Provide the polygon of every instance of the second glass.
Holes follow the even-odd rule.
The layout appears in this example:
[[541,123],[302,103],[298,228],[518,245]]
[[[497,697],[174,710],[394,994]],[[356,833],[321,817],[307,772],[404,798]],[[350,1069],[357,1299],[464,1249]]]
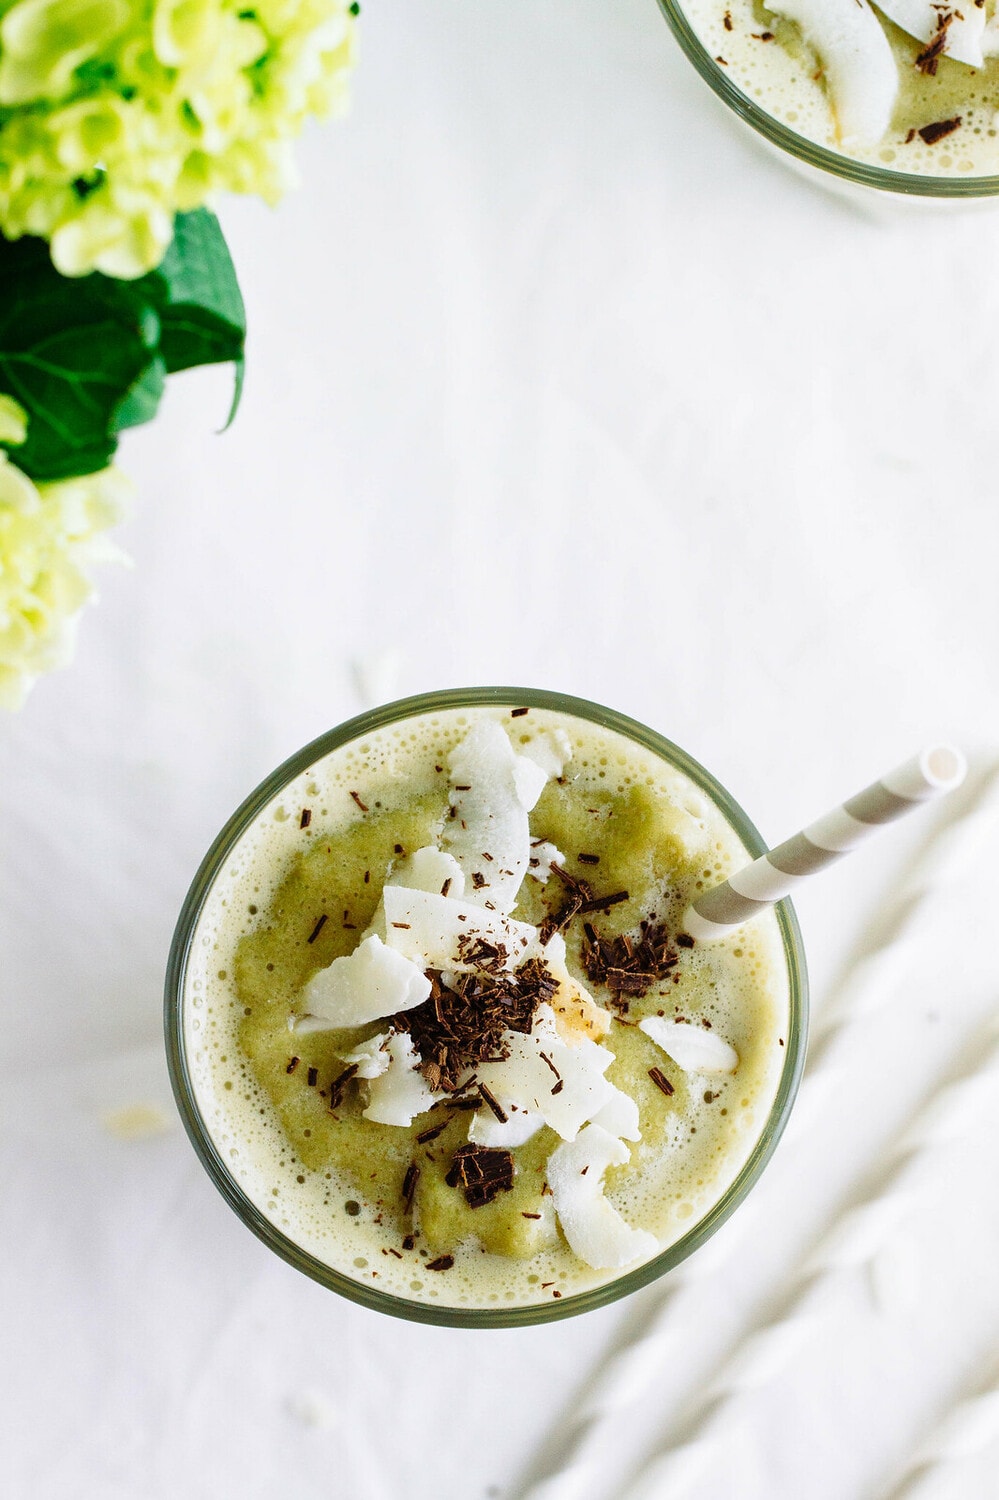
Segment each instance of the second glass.
[[[908,90],[925,90],[925,112],[915,112],[912,125],[877,149],[851,155],[849,150],[824,143],[819,118],[813,135],[803,122],[820,100],[820,113],[828,111],[804,57],[792,60],[746,0],[699,0],[685,5],[676,0],[657,0],[669,26],[694,68],[729,110],[792,167],[821,184],[870,203],[877,196],[922,201],[927,205],[990,199],[999,192],[999,176],[987,166],[999,162],[999,144],[985,93],[991,85],[999,102],[999,84],[981,83],[984,74],[944,57],[926,73],[914,73],[914,81],[908,81],[907,62],[900,64]],[[763,79],[781,104],[780,111],[770,112],[763,103]],[[978,111],[984,123],[976,126],[969,117],[969,107]],[[901,32],[893,31],[899,49],[909,45]],[[917,167],[907,160],[914,152],[924,159]]]

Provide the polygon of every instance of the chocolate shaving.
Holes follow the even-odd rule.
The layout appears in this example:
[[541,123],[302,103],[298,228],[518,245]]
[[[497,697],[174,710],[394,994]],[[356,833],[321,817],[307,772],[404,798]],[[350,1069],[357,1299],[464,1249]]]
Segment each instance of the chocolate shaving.
[[466,934],[459,938],[457,945],[459,956],[463,961],[488,974],[498,974],[504,970],[507,962],[508,952],[504,944],[492,944],[485,939]]
[[486,1085],[479,1083],[478,1087],[482,1098],[500,1124],[507,1123],[509,1117],[491,1091]]
[[317,921],[310,935],[307,940],[309,944],[314,943],[327,921],[327,914],[322,914]]
[[[477,939],[464,942],[464,961],[477,962],[483,972],[463,972],[453,976],[453,987],[446,986],[439,971],[428,971],[432,992],[424,1003],[389,1019],[393,1029],[408,1032],[421,1059],[420,1070],[431,1089],[453,1095],[470,1088],[469,1072],[480,1062],[508,1057],[506,1032],[530,1033],[538,1006],[552,998],[559,985],[542,959],[530,959],[512,974],[504,968],[506,950]],[[446,1101],[450,1107],[466,1108],[479,1107],[484,1100],[477,1093],[472,1103],[453,1097]]]
[[405,1235],[402,1241],[402,1247],[404,1251],[411,1251],[415,1246],[415,1235],[410,1233]]
[[[545,947],[553,934],[567,926],[575,916],[603,910],[629,899],[629,891],[622,890],[606,895],[595,894],[590,884],[580,877],[573,876],[557,863],[553,862],[551,868],[567,890],[559,909],[545,918],[540,927],[540,942]],[[586,862],[595,861],[599,856],[579,855],[580,860]]]
[[604,910],[612,906],[628,900],[630,893],[626,890],[621,890],[608,896],[595,896],[584,902],[580,909],[580,913],[586,913]]
[[657,976],[654,972],[631,971],[618,967],[612,967],[607,969],[604,981],[612,991],[638,996],[644,995],[656,980]]
[[448,1121],[444,1120],[439,1123],[429,1127],[416,1136],[417,1143],[423,1144],[428,1143],[433,1140],[443,1132],[447,1127]]
[[960,127],[962,120],[961,115],[951,119],[932,123],[919,129],[917,133],[926,145],[933,145]]
[[585,940],[581,954],[584,970],[591,981],[605,984],[617,1003],[626,995],[638,997],[646,994],[653,985],[669,975],[679,963],[679,953],[671,945],[665,924],[651,920],[644,920],[637,935],[603,939],[590,923],[584,926]]
[[559,908],[547,916],[540,925],[539,934],[540,943],[545,948],[553,935],[566,927],[581,910],[585,902],[592,897],[592,889],[585,880],[575,878],[556,862],[551,862],[551,870],[565,886],[565,894]]
[[352,798],[361,811],[366,813],[369,810],[367,805],[363,803],[358,793],[352,790],[350,793],[351,798]]
[[303,808],[301,812],[300,821],[300,829],[305,829],[310,825],[312,814],[310,808]]
[[300,1061],[299,1056],[292,1056],[287,1064],[286,1071],[287,1074],[293,1074],[298,1066]]
[[500,1192],[509,1190],[513,1187],[514,1165],[511,1151],[491,1148],[469,1143],[456,1149],[445,1180],[448,1186],[462,1188],[469,1207],[476,1208],[493,1201]]
[[454,1255],[447,1254],[438,1257],[426,1263],[426,1270],[441,1272],[451,1269],[454,1264]]
[[307,1084],[309,1087],[313,1087],[317,1084],[318,1078],[318,1068],[314,1066],[309,1066],[307,1074]]
[[675,1092],[674,1086],[663,1072],[658,1067],[654,1067],[648,1070],[648,1075],[653,1083],[662,1093],[668,1097],[672,1096]]
[[956,18],[957,12],[936,6],[937,12],[937,28],[931,39],[915,59],[914,64],[916,70],[926,75],[935,76],[937,72],[940,58],[945,53],[949,28]]
[[536,1213],[524,1211],[521,1211],[521,1216],[533,1220],[540,1220],[542,1216],[540,1213]]
[[511,710],[511,717],[518,717],[526,715],[529,711],[529,707],[519,707]]
[[690,935],[684,932],[677,935],[676,942],[679,947],[690,949],[694,947],[695,943],[695,939]]
[[577,858],[578,862],[588,865],[597,865],[600,859],[599,855],[588,853],[578,853]]
[[330,1095],[330,1111],[335,1110],[342,1102],[347,1086],[356,1075],[358,1071],[358,1064],[351,1064],[331,1082]]
[[402,1195],[404,1210],[408,1215],[411,1211],[420,1174],[420,1169],[414,1160],[409,1166],[404,1177],[402,1185]]

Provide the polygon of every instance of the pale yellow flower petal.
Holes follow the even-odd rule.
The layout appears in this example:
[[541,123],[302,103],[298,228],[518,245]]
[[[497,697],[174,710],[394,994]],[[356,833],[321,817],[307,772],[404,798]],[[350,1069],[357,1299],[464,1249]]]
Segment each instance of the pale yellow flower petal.
[[13,105],[62,97],[71,86],[74,72],[128,25],[130,8],[126,0],[15,0],[0,24],[0,104]]
[[308,117],[342,109],[355,50],[355,10],[343,0],[112,0],[14,0],[0,18],[0,229],[9,239],[30,233],[50,240],[55,263],[64,275],[81,275],[97,269],[118,277],[137,277],[157,265],[169,244],[175,212],[199,207],[220,190],[259,194],[272,204],[296,180],[289,147]]
[[10,709],[20,707],[37,676],[66,664],[71,658],[80,611],[94,593],[89,571],[95,562],[116,555],[103,533],[120,519],[129,484],[114,466],[92,475],[37,486],[7,459],[0,462],[0,706]]
[[27,414],[22,406],[7,394],[0,394],[0,443],[19,445],[25,441],[27,430]]

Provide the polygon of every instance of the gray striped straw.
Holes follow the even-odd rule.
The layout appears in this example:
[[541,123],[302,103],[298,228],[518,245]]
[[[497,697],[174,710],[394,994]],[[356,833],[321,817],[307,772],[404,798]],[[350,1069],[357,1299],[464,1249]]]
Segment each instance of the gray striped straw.
[[684,928],[695,939],[709,940],[723,936],[789,894],[805,878],[840,858],[885,824],[900,818],[924,803],[959,786],[967,770],[964,754],[950,745],[935,745],[927,748],[844,803],[696,899],[685,912]]

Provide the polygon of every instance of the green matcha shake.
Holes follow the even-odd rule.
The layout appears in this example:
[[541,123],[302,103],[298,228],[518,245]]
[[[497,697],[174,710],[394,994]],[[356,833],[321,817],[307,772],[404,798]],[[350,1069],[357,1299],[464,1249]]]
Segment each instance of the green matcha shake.
[[760,1169],[794,1090],[802,1044],[796,949],[774,913],[720,943],[696,944],[680,926],[688,901],[755,853],[708,781],[627,732],[628,721],[551,695],[478,692],[395,705],[272,779],[222,837],[199,878],[178,931],[167,1001],[175,1077],[187,1123],[210,1170],[246,1220],[288,1258],[347,1294],[408,1316],[449,1321],[532,1321],[597,1303],[668,1268],[720,1219]]
[[[793,154],[824,167],[837,157],[856,180],[906,191],[947,193],[946,183],[931,190],[931,178],[966,183],[958,192],[991,191],[987,180],[999,177],[999,18],[994,0],[962,8],[923,0],[888,0],[880,5],[860,0],[660,0],[668,19],[706,79],[742,114]],[[738,104],[738,90],[778,128],[775,132]],[[924,179],[907,187],[894,178]]]

